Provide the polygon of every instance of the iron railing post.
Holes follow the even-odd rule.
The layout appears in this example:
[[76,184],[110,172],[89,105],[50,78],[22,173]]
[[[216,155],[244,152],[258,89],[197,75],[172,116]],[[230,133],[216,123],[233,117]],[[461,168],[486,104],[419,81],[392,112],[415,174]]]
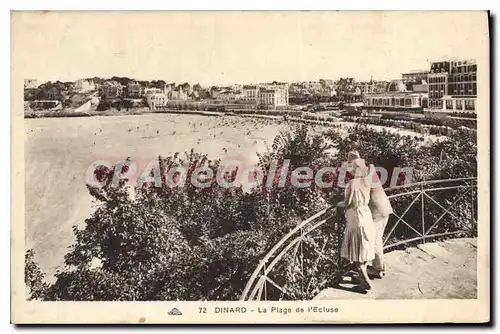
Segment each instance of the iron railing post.
[[[337,253],[338,261],[337,265],[338,269],[340,269],[342,264],[341,249],[343,241],[343,235],[341,219],[335,219],[335,220],[337,223]],[[341,212],[341,210],[338,210],[336,213],[337,217],[335,218],[338,218],[338,216],[341,216],[339,212]]]
[[[304,258],[303,249],[303,241],[304,243],[303,236],[304,238],[303,228],[300,229],[301,234],[300,241],[299,240],[300,254],[300,268],[302,277],[305,277],[304,272],[303,262]],[[300,280],[300,281],[302,297],[304,296],[304,292],[303,279]]]
[[264,277],[266,278],[263,283],[264,285],[263,290],[264,288],[264,297],[265,299],[263,300],[267,301],[267,278],[266,269],[266,265],[264,262],[264,268],[263,266],[264,272]]
[[422,242],[424,245],[426,241],[425,234],[425,205],[424,188],[423,183],[420,188],[421,188],[421,210],[422,228]]
[[[471,180],[471,189],[472,187],[471,196],[471,228],[469,237],[474,237],[475,235],[474,231],[476,231],[475,222],[475,213],[474,194],[474,180]],[[476,193],[476,199],[478,195],[478,194],[477,190]]]
[[[474,203],[474,191],[471,191],[471,219],[472,217],[471,223],[474,224],[474,218],[475,220],[474,211],[475,210]],[[471,184],[471,188],[474,189],[474,182],[472,179]]]

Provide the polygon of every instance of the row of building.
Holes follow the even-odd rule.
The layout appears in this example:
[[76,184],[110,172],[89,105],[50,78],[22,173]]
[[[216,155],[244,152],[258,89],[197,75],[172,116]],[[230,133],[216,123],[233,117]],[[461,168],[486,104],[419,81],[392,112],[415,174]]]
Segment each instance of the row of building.
[[429,71],[418,71],[402,74],[402,79],[391,81],[386,92],[364,94],[363,103],[365,108],[423,111],[430,114],[444,112],[476,112],[477,96],[477,65],[475,60],[454,60],[452,61],[441,61],[431,63]]
[[[477,101],[477,65],[475,60],[449,60],[445,61],[432,62],[429,70],[421,70],[403,73],[400,79],[389,81],[376,81],[356,82],[353,77],[341,78],[337,81],[325,79],[287,83],[277,82],[258,84],[203,88],[198,83],[192,86],[188,83],[176,84],[162,81],[147,83],[130,80],[124,85],[115,80],[101,81],[99,85],[91,79],[81,79],[71,84],[74,91],[82,93],[99,91],[102,99],[109,100],[124,98],[146,101],[150,108],[155,109],[165,107],[169,101],[194,101],[209,100],[215,103],[225,103],[250,105],[256,108],[273,109],[287,106],[290,102],[301,104],[319,100],[338,101],[353,103],[368,109],[401,110],[420,112],[475,112]],[[35,80],[25,80],[25,91],[37,87],[39,83]],[[48,89],[45,99],[59,98],[55,93],[51,95],[52,90]],[[57,81],[55,84],[66,85]]]
[[313,98],[326,101],[341,101],[350,103],[355,102],[362,102],[364,94],[371,93],[381,93],[387,91],[388,81],[376,81],[372,80],[364,82],[356,82],[354,78],[350,77],[345,78],[341,78],[337,81],[325,79],[321,79],[318,81],[313,81],[295,82],[290,85],[290,96],[293,101],[303,101],[309,98]]
[[[288,85],[285,83],[272,82],[267,84],[245,85],[238,87],[211,87],[208,91],[208,95],[211,101],[215,103],[239,103],[247,105],[252,105],[256,108],[273,109],[288,105],[289,99]],[[196,91],[192,92],[182,87],[173,88],[167,84],[162,91],[160,88],[155,91],[145,92],[145,95],[148,106],[152,109],[158,109],[167,106],[168,101],[179,101],[196,100]]]

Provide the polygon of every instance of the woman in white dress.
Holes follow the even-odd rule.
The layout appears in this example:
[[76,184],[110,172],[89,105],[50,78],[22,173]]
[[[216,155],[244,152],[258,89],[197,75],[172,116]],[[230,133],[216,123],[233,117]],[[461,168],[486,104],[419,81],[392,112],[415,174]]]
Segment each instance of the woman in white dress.
[[375,257],[375,230],[372,215],[369,206],[370,196],[371,178],[368,174],[368,170],[363,159],[358,158],[353,161],[347,171],[354,177],[349,182],[345,190],[345,199],[337,205],[346,209],[346,218],[347,222],[344,235],[341,251],[341,256],[349,261],[358,265],[361,273],[362,282],[360,286],[363,289],[371,289],[370,281],[367,272],[367,267]]

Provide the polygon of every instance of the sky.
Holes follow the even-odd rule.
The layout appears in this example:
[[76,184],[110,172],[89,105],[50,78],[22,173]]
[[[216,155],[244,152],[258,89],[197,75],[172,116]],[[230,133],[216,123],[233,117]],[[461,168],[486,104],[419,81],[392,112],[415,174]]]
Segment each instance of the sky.
[[127,76],[141,80],[164,80],[168,82],[187,82],[205,85],[220,85],[274,81],[316,81],[320,79],[337,79],[341,77],[353,77],[358,81],[373,79],[386,80],[399,78],[402,72],[429,68],[430,62],[451,58],[469,59],[483,56],[488,50],[487,12],[210,12],[17,12],[12,15],[12,57],[25,78],[35,78],[41,81],[71,81],[85,77]]

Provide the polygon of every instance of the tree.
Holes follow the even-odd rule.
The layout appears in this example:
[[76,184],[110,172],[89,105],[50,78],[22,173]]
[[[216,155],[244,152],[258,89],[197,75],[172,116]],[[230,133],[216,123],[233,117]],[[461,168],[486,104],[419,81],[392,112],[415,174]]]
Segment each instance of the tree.
[[122,77],[114,76],[109,80],[116,81],[122,85],[125,86],[127,86],[130,81],[133,81],[133,79],[126,77]]
[[44,298],[48,285],[43,281],[45,276],[34,259],[35,254],[33,250],[29,249],[25,255],[25,269],[24,273],[26,286],[29,288],[30,294],[29,299],[39,299]]
[[163,89],[166,84],[167,83],[163,80],[155,80],[151,81],[151,86],[155,88]]

